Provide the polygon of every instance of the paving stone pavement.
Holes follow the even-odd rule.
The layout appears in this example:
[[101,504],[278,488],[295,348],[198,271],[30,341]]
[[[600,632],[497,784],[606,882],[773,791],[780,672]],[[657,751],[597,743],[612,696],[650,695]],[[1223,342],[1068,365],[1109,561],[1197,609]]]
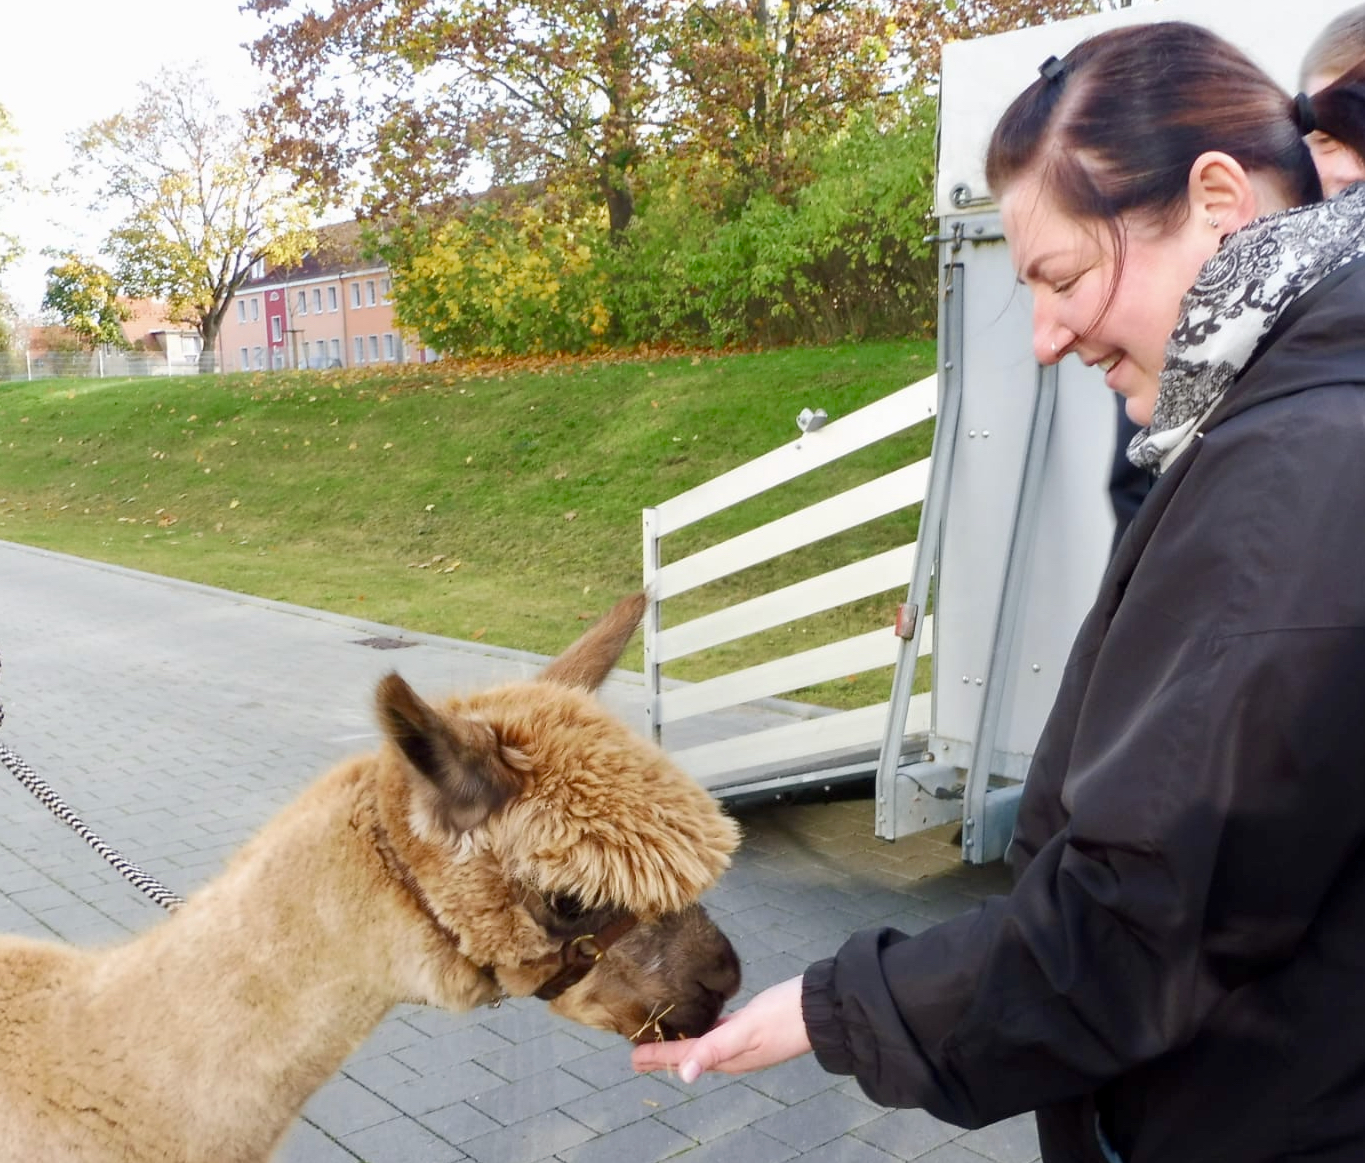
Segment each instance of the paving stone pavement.
[[[395,668],[419,689],[434,694],[531,676],[543,659],[232,594],[0,542],[0,701],[6,710],[3,738],[112,844],[179,893],[212,878],[227,856],[309,781],[339,759],[375,743],[370,711],[374,683]],[[417,1007],[396,1008],[309,1104],[278,1155],[278,1163],[651,1163],[666,1159],[698,1163],[892,1163],[1033,1163],[1039,1150],[1029,1117],[965,1133],[917,1111],[888,1111],[869,1102],[851,1079],[824,1074],[810,1056],[739,1080],[706,1076],[690,1087],[668,1076],[634,1076],[622,1040],[560,1020],[532,999],[461,1015]],[[820,802],[735,807],[746,837],[733,867],[705,902],[739,950],[746,978],[740,1000],[830,954],[856,928],[887,924],[916,932],[1007,886],[1002,867],[966,868],[945,828],[887,845],[873,837],[871,803],[864,793]],[[118,939],[156,923],[162,914],[0,770],[0,930],[88,943]],[[637,675],[610,679],[602,697],[629,721],[643,726],[643,691]],[[699,721],[699,738],[720,738],[753,725],[744,712]],[[400,639],[403,649],[375,649],[364,641]]]

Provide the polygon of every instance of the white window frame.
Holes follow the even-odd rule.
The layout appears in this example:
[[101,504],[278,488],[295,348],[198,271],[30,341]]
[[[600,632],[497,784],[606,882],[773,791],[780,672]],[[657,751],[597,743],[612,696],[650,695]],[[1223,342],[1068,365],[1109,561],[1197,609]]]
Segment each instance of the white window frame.
[[336,312],[339,308],[339,301],[338,288],[334,285],[327,287],[328,297],[328,312]]
[[358,335],[354,337],[354,362],[356,366],[363,365],[365,361],[365,344],[364,337]]
[[361,287],[359,281],[355,281],[350,284],[351,296],[351,306],[358,309],[361,305]]
[[377,305],[376,285],[374,279],[366,280],[366,305],[371,307]]

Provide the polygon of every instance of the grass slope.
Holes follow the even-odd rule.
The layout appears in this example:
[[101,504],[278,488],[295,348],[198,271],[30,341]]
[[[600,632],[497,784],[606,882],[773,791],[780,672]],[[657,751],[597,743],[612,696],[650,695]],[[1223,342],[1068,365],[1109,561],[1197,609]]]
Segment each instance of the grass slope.
[[[908,341],[719,356],[691,354],[658,360],[557,363],[535,368],[405,367],[360,371],[0,384],[0,538],[428,632],[553,654],[619,595],[641,584],[641,510],[795,438],[798,411],[821,406],[835,419],[932,371],[932,343]],[[689,548],[729,535],[926,454],[930,433],[926,426],[670,539]],[[678,599],[674,620],[896,543],[907,536],[904,517],[865,525],[843,537]],[[680,663],[674,674],[693,678],[780,651],[780,632]],[[834,613],[820,625],[784,631],[829,637],[889,621],[896,594]],[[834,690],[811,693],[822,701],[850,706],[872,695]]]

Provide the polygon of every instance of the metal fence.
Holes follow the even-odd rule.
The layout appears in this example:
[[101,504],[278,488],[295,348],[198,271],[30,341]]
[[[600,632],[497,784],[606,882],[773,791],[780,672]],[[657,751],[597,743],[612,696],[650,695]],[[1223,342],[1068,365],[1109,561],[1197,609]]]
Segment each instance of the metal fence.
[[218,370],[216,356],[201,363],[198,356],[175,358],[159,352],[94,352],[0,353],[0,382],[56,378],[118,378],[198,374],[202,372]]
[[[923,619],[914,654],[903,658],[904,637],[888,624],[812,649],[793,649],[780,658],[687,685],[669,685],[666,664],[776,626],[787,625],[855,600],[907,587],[914,570],[917,546],[914,540],[861,560],[849,560],[822,573],[666,627],[662,609],[673,598],[782,555],[792,553],[875,518],[905,512],[925,499],[931,464],[927,457],[722,541],[665,562],[664,539],[715,514],[933,418],[937,409],[937,378],[932,376],[825,425],[823,412],[797,418],[804,434],[790,443],[643,511],[644,585],[650,596],[643,627],[648,711],[653,733],[682,767],[717,795],[747,794],[755,788],[784,789],[854,771],[868,774],[876,769],[890,709],[885,701],[772,727],[757,717],[751,732],[682,749],[670,742],[668,729],[679,721],[823,682],[885,667],[906,665],[912,677],[916,655],[929,653],[933,637],[931,618]],[[931,694],[926,692],[911,697],[894,758],[924,751],[918,740],[930,727]],[[927,827],[953,817],[960,805],[946,802],[947,815],[922,821]]]

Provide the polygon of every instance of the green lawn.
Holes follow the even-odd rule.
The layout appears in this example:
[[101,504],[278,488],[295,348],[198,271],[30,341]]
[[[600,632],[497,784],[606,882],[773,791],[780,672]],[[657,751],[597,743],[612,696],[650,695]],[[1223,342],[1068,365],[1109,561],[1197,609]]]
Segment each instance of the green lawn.
[[[447,365],[355,371],[0,384],[0,538],[428,632],[552,654],[641,578],[641,510],[795,438],[799,410],[823,406],[834,419],[933,371],[933,343],[906,341],[729,355],[697,354],[657,360],[580,362],[478,372]],[[692,549],[926,454],[930,434],[922,428],[713,519],[671,540]],[[718,606],[906,539],[904,517],[880,522],[677,600],[675,616]],[[752,639],[679,664],[678,677],[696,677],[779,651],[794,629]],[[814,640],[889,621],[897,594],[839,609],[803,631]],[[806,692],[821,701],[848,706],[873,698],[886,676],[875,676],[859,689]],[[639,665],[638,643],[625,665]]]

